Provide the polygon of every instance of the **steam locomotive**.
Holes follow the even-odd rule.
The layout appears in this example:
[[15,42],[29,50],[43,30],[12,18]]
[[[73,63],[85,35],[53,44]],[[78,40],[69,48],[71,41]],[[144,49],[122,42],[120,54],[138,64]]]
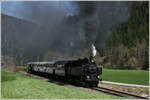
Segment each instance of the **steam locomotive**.
[[42,73],[46,73],[54,78],[55,77],[60,77],[67,81],[68,82],[72,81],[72,80],[76,81],[82,85],[82,86],[89,87],[97,87],[100,80],[103,80],[99,77],[102,73],[102,67],[97,67],[96,63],[92,60],[90,60],[90,61],[86,58],[82,59],[67,61],[59,61],[43,62],[30,62],[28,63],[28,67],[27,69],[29,73],[36,72]]

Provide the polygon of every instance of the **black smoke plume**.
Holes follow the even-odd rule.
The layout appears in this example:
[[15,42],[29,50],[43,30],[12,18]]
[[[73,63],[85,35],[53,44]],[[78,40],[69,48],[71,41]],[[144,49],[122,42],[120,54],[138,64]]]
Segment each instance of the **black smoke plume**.
[[78,7],[80,8],[79,11],[78,15],[80,19],[81,28],[83,29],[83,33],[85,37],[87,42],[90,46],[91,48],[91,44],[93,44],[97,47],[95,48],[99,50],[105,47],[105,42],[108,37],[116,26],[123,22],[127,20],[129,16],[129,7],[128,2],[99,2],[95,1],[91,2],[89,1],[87,2],[77,2]]

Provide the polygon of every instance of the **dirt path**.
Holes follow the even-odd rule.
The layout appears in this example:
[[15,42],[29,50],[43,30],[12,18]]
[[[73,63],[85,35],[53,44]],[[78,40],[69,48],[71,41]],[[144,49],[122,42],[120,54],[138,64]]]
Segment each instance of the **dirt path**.
[[149,97],[149,86],[145,86],[135,85],[136,86],[132,85],[125,84],[113,82],[107,82],[103,81],[105,82],[100,82],[99,85],[101,87],[112,89],[125,92],[132,94],[133,94],[144,97]]

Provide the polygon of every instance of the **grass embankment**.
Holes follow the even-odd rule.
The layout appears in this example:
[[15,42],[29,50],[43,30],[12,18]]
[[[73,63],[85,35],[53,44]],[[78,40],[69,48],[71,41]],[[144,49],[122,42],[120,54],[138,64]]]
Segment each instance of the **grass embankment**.
[[45,82],[44,80],[37,79],[30,76],[28,76],[20,72],[11,72],[7,70],[3,69],[2,70],[2,81],[1,86],[2,84],[1,90],[2,98],[7,98],[7,99],[11,98],[15,99],[16,98],[30,98],[35,99],[42,98],[40,99],[49,98],[78,98],[78,99],[82,98],[86,99],[93,98],[121,98],[119,97],[108,95],[101,93],[97,93],[86,91],[81,90],[73,88],[70,88],[59,85],[54,84],[49,82]]
[[134,84],[145,85],[149,85],[149,71],[139,70],[127,70],[111,69],[103,69],[103,73],[102,77],[104,81],[110,81],[123,83]]

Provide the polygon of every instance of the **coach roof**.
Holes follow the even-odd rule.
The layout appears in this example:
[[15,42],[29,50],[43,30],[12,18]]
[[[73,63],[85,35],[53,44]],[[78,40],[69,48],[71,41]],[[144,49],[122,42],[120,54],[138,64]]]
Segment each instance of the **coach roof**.
[[42,64],[40,65],[47,64],[55,64],[55,62],[30,62],[26,64]]

